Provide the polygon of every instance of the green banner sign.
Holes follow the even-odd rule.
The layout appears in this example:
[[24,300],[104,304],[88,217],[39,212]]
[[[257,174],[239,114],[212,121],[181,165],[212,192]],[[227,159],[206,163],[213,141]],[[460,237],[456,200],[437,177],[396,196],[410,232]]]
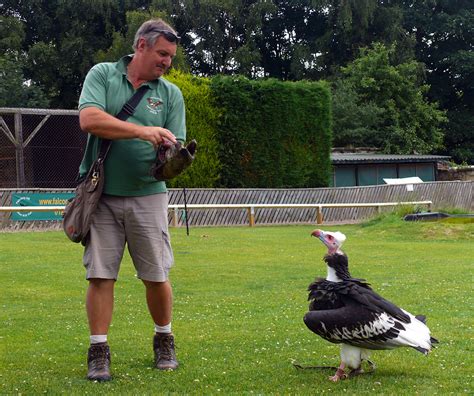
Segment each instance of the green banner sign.
[[[73,196],[73,193],[16,193],[12,195],[12,206],[59,206],[66,205],[67,200]],[[30,211],[32,212],[11,212],[11,220],[18,221],[56,220],[61,220],[62,216],[62,211],[38,212]]]

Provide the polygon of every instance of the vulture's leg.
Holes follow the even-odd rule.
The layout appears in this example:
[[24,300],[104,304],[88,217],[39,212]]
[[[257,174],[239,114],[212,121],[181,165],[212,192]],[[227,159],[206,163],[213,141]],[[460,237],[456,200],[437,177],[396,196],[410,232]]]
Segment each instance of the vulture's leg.
[[376,369],[376,364],[372,361],[368,359],[365,359],[367,362],[370,368],[370,371],[367,371],[367,373],[371,373],[375,371]]
[[348,375],[349,377],[353,377],[361,374],[364,373],[364,369],[360,366],[360,367],[351,370]]
[[330,376],[329,379],[334,382],[336,382],[340,380],[348,378],[347,377],[347,375],[344,370],[345,366],[345,365],[342,361],[334,376]]
[[370,368],[370,370],[369,371],[365,371],[362,367],[362,365],[357,368],[350,371],[348,375],[349,377],[353,377],[364,373],[368,373],[369,374],[375,371],[376,367],[375,363],[370,360],[366,359],[364,359],[368,364]]

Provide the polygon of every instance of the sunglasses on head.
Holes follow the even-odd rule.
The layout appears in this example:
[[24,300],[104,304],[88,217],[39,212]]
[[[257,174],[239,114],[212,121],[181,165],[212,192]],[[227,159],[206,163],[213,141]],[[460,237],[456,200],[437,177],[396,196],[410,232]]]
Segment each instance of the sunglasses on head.
[[157,29],[153,29],[153,31],[161,34],[165,37],[167,41],[174,43],[174,42],[179,43],[181,37],[172,32],[168,30]]

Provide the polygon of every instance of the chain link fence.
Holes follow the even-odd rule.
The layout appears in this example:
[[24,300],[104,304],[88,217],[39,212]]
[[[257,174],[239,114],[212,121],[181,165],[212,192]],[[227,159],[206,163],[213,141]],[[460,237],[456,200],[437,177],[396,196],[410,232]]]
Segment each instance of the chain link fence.
[[78,111],[72,110],[29,109],[17,108],[0,108],[0,188],[70,188],[75,187],[78,170],[84,151],[87,135],[79,127]]

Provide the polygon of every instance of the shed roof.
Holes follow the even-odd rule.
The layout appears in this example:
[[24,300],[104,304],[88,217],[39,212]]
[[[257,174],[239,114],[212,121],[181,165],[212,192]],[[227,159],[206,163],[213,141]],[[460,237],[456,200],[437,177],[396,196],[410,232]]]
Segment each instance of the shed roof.
[[450,159],[450,156],[431,155],[406,155],[384,154],[362,153],[331,153],[331,160],[333,164],[359,164],[364,163],[368,164],[379,163],[424,163],[431,162],[446,161]]

